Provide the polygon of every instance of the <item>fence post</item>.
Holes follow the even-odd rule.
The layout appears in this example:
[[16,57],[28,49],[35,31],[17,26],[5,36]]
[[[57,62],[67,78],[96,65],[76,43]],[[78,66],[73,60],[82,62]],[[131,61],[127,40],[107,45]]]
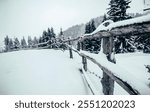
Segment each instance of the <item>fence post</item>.
[[[114,89],[114,80],[109,77],[109,75],[103,71],[103,77],[101,81],[103,88],[103,93],[106,95],[113,95]],[[115,60],[111,58],[111,55],[113,51],[113,45],[114,47],[113,41],[113,37],[108,37],[110,38],[102,38],[103,40],[102,46],[103,44],[102,48],[103,46],[103,53],[106,54],[108,61],[115,63]]]
[[77,45],[77,50],[80,51],[80,44],[82,43],[78,42]]
[[[70,58],[73,59],[73,55],[72,50],[69,46],[69,50]],[[69,40],[69,45],[71,45],[71,42]]]
[[82,61],[84,70],[87,71],[87,60],[85,56],[82,56]]

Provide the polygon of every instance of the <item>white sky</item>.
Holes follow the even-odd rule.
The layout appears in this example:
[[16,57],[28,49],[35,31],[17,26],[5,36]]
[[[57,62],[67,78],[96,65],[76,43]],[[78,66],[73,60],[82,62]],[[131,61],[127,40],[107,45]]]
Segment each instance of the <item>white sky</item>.
[[[5,36],[8,35],[8,36],[22,38],[22,35],[23,36],[27,37],[28,35],[32,36],[36,36],[39,37],[42,33],[43,30],[47,30],[48,27],[54,27],[55,32],[58,33],[60,29],[61,26],[64,30],[71,26],[76,24],[85,23],[91,19],[92,18],[97,17],[104,14],[106,12],[106,8],[108,8],[108,4],[111,0],[0,0],[0,46],[1,46]],[[142,0],[132,0],[131,6],[132,8],[128,11],[131,12],[137,12],[142,11],[143,5]]]

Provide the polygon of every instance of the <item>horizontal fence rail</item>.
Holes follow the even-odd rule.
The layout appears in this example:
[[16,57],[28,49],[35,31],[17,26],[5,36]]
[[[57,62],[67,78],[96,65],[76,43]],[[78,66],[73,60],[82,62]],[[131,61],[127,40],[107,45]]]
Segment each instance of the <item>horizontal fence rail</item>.
[[[102,65],[97,61],[93,58],[83,53],[81,53],[75,49],[74,49],[69,45],[66,44],[67,48],[68,47],[78,54],[79,56],[84,57],[98,66],[101,70],[105,72],[115,81],[127,92],[131,95],[140,95],[140,93],[125,81],[124,81],[118,77],[117,77],[115,73],[114,73],[104,66]],[[83,66],[85,66],[84,64]]]
[[[70,42],[77,41],[77,45],[79,45],[79,47],[76,48],[80,51],[80,42],[84,41],[86,39],[93,39],[102,38],[104,42],[103,45],[104,50],[103,53],[107,55],[107,53],[109,57],[113,51],[112,52],[113,46],[113,37],[119,38],[117,37],[122,36],[128,36],[128,35],[132,36],[146,34],[150,34],[150,14],[147,15],[142,17],[136,18],[131,19],[119,22],[114,23],[107,27],[96,32],[90,34],[86,34],[80,37],[74,38],[76,39],[68,39],[62,42]],[[139,95],[140,93],[130,85],[126,82],[120,78],[116,76],[117,75],[110,70],[99,63],[93,58],[82,53],[80,53],[76,50],[71,48],[71,47],[67,45],[67,46],[75,52],[78,53],[83,59],[83,57],[91,61],[97,65],[102,69],[103,73],[103,77],[106,78],[105,76],[108,76],[104,83],[106,83],[110,80],[109,77],[115,81],[126,91],[130,94],[133,95]],[[84,64],[83,68],[84,68],[86,72],[87,68],[86,61],[82,64]],[[109,59],[107,60],[113,63],[116,63],[116,61],[114,60]],[[113,92],[113,91],[111,92],[105,94],[112,94]],[[114,85],[114,83],[108,83],[110,86],[110,84]],[[103,84],[106,86],[107,86],[107,84]],[[105,91],[107,91],[106,89]],[[103,88],[104,90],[104,87]],[[110,88],[111,90],[111,87]]]

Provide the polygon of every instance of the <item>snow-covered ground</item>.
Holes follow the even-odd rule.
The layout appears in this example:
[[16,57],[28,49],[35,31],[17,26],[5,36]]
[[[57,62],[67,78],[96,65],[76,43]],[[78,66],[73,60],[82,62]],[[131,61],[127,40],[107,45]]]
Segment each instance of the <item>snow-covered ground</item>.
[[89,94],[88,88],[86,86],[78,69],[80,68],[80,64],[75,61],[71,60],[68,56],[68,52],[59,51],[55,50],[25,50],[23,51],[19,51],[1,54],[0,55],[0,94]]
[[[69,51],[52,50],[46,49],[44,50],[25,50],[0,54],[0,94],[41,94],[39,95],[47,94],[51,95],[57,94],[64,95],[62,94],[69,95],[75,94],[78,95],[87,94],[91,94],[91,93],[83,76],[84,75],[80,73],[79,69],[81,69],[82,65],[81,57],[78,56],[78,54],[74,53],[74,59],[69,58]],[[117,65],[134,76],[120,76],[128,81],[129,80],[131,84],[135,85],[135,87],[139,87],[138,90],[144,91],[149,94],[150,88],[148,87],[150,75],[144,65],[150,64],[150,55],[141,53],[134,53],[130,54],[122,54],[116,55]],[[102,77],[102,71],[95,65],[92,62],[88,61],[88,71],[86,74],[95,88],[99,94],[103,94],[102,91],[102,87],[100,81]],[[117,84],[115,84],[115,94],[128,94]],[[101,55],[94,55],[92,56],[100,60]],[[132,78],[135,77],[135,80]]]
[[[112,62],[107,61],[106,57],[103,53],[99,53],[98,55],[85,52],[83,52],[84,54],[89,55],[89,56],[94,58],[95,59],[102,65],[106,68],[114,73],[115,75],[116,76],[120,78],[124,81],[131,85],[134,89],[138,90],[141,94],[150,94],[150,73],[148,73],[148,69],[146,69],[145,65],[150,65],[150,54],[144,54],[139,52],[135,53],[119,54],[116,55],[117,64],[116,62],[116,64],[110,63]],[[119,90],[115,88],[118,91],[115,91],[117,95],[120,90]],[[122,90],[119,94],[124,94]],[[117,86],[118,88],[118,85]]]

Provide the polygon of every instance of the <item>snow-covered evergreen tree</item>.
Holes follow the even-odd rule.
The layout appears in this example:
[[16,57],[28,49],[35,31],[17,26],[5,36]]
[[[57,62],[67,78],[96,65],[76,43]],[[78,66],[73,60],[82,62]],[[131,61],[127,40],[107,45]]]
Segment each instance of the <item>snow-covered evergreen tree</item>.
[[42,37],[40,35],[38,43],[42,43]]
[[5,49],[6,52],[10,50],[9,41],[9,37],[7,35],[4,39]]
[[95,26],[95,22],[92,18],[90,25],[90,32],[91,32],[95,31],[96,27]]
[[33,40],[33,44],[35,45],[38,44],[38,40],[36,36],[35,36]]
[[13,50],[14,48],[14,44],[12,39],[10,37],[9,42],[9,46],[10,50]]
[[47,42],[49,40],[48,33],[45,31],[43,31],[42,38],[42,42]]
[[56,33],[55,35],[54,30],[52,26],[51,28],[51,38],[55,38],[56,37]]
[[64,39],[64,34],[62,28],[60,28],[59,38]]
[[52,36],[50,28],[48,28],[47,32],[47,36],[49,37],[49,40]]
[[27,48],[27,44],[25,39],[24,36],[22,40],[21,38],[21,47],[23,48]]
[[14,48],[18,50],[20,47],[20,43],[17,37],[14,39]]
[[32,48],[33,44],[33,42],[31,36],[28,36],[28,47],[31,48]]
[[91,27],[90,22],[88,22],[85,27],[85,34],[91,33]]
[[[83,43],[83,50],[89,51],[94,53],[98,53],[100,50],[101,39],[85,39],[85,41]],[[91,33],[96,29],[94,20],[92,19],[91,21],[86,24],[85,30],[85,34]]]
[[62,27],[60,30],[60,34],[62,37],[63,34]]
[[13,50],[14,46],[12,39],[7,36],[4,38],[5,50],[6,52],[9,51]]
[[126,13],[127,9],[131,7],[129,5],[131,2],[131,0],[111,0],[109,4],[110,6],[108,9],[107,15],[108,14],[109,15],[108,19],[110,19],[114,21],[114,22],[124,20],[130,18]]
[[67,49],[67,47],[64,43],[63,45],[63,41],[65,39],[63,30],[62,29],[61,27],[60,29],[59,38],[59,42],[62,43],[62,44],[56,45],[52,47],[56,47],[64,49],[63,50]]

